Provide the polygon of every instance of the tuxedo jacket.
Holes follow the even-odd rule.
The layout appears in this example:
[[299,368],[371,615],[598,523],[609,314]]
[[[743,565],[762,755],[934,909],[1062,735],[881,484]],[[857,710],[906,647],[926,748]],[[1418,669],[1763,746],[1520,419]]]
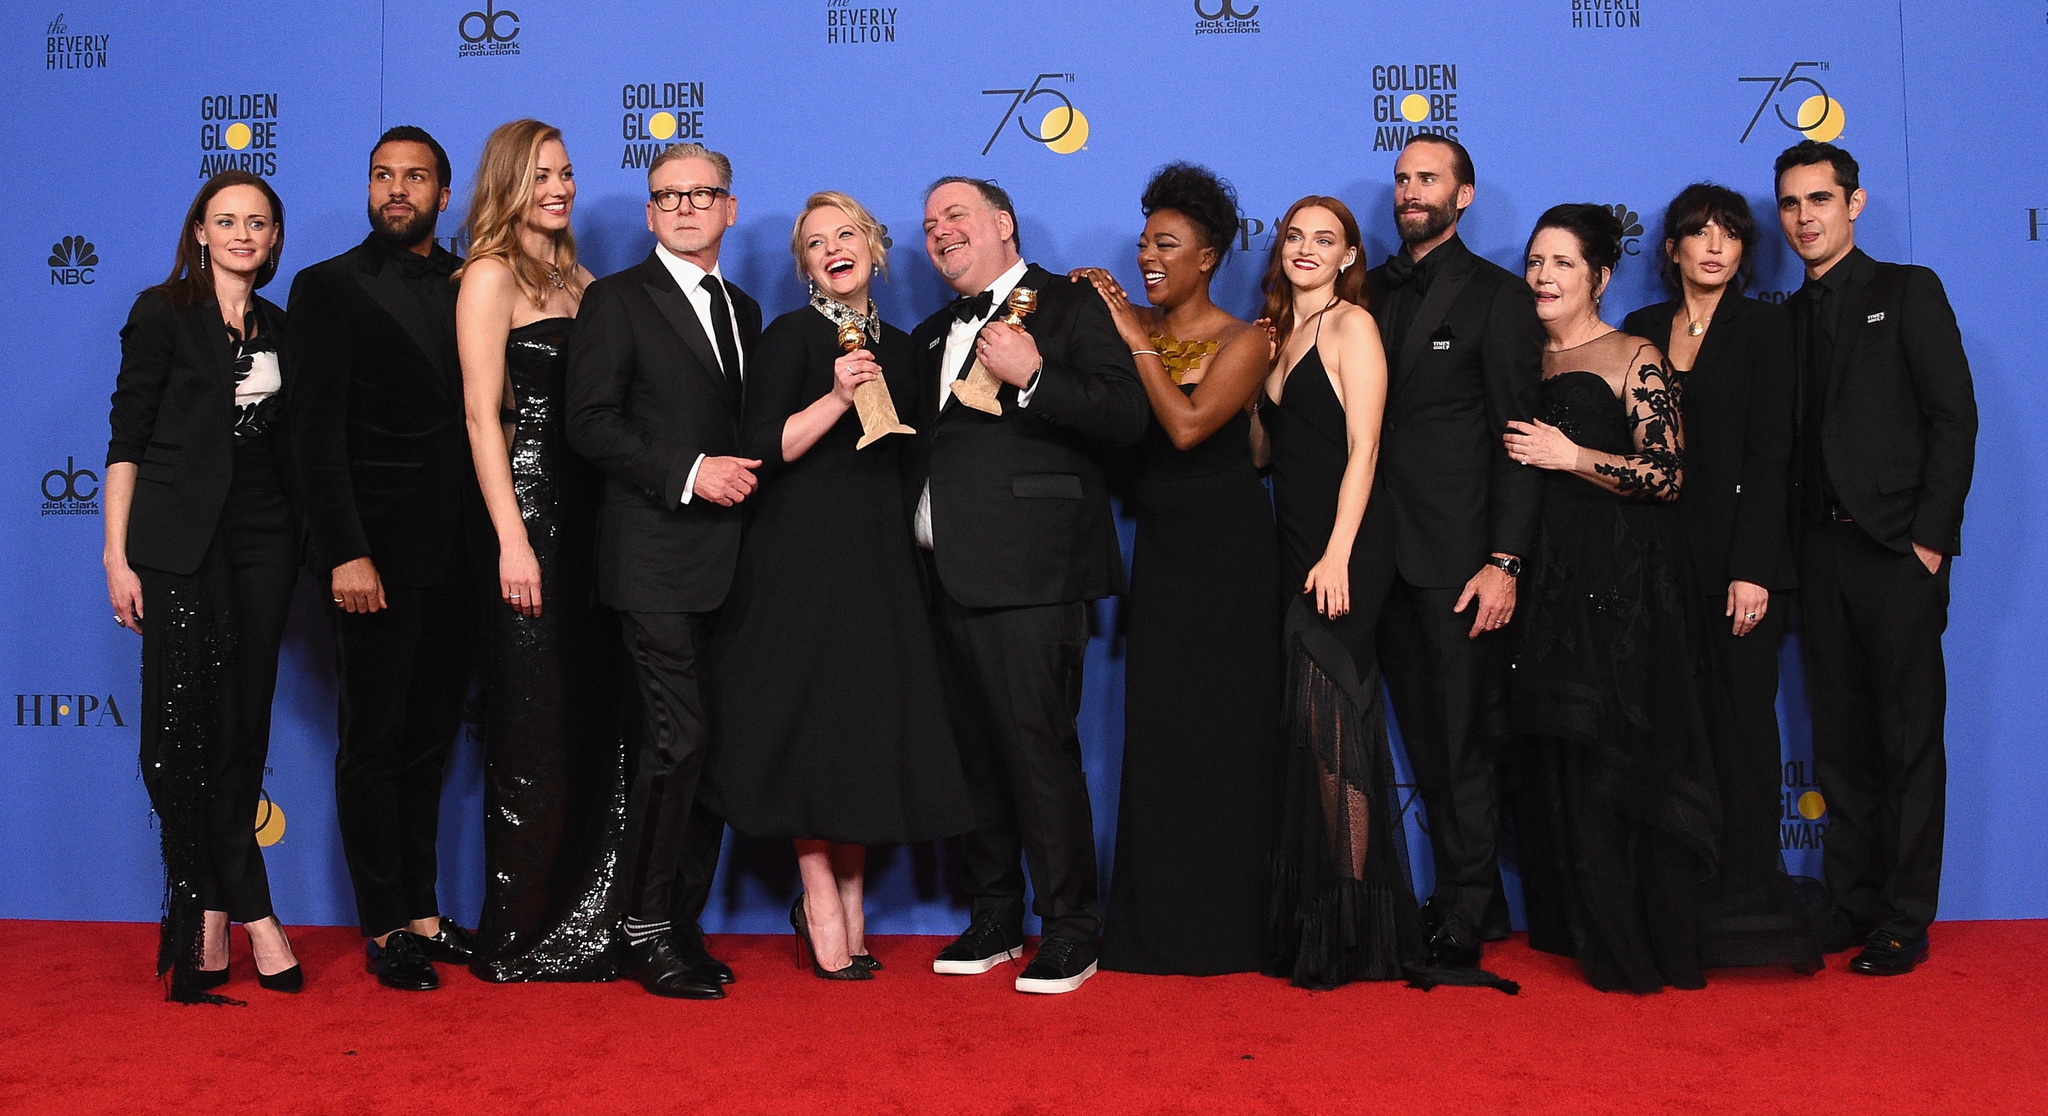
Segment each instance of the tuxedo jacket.
[[[308,566],[322,575],[355,558],[369,556],[386,585],[422,587],[438,584],[450,575],[451,563],[465,562],[485,577],[495,556],[495,538],[484,511],[469,446],[452,319],[436,328],[387,249],[368,238],[352,250],[299,271],[292,284],[286,408],[294,435],[295,461],[308,533]],[[433,250],[437,265],[451,268],[456,258],[437,246]]]
[[[1524,279],[1475,255],[1455,237],[1433,251],[1444,254],[1398,352],[1388,352],[1389,386],[1382,426],[1376,499],[1386,499],[1391,512],[1400,577],[1419,588],[1461,588],[1494,552],[1529,558],[1534,543],[1543,486],[1542,472],[1512,462],[1502,442],[1508,420],[1530,420],[1538,411],[1544,331],[1534,312],[1533,296]],[[1385,265],[1368,272],[1376,316],[1384,336]]]
[[[565,397],[565,429],[571,446],[605,473],[598,541],[598,594],[605,603],[628,612],[710,612],[721,606],[731,583],[738,552],[745,502],[728,508],[694,496],[685,504],[689,474],[700,456],[741,456],[741,400],[733,391],[717,359],[715,344],[672,274],[652,252],[642,263],[592,283],[586,290],[569,345]],[[762,316],[758,303],[732,283],[725,282],[744,368],[760,337]]]
[[[1911,553],[1914,543],[1951,555],[1961,553],[1960,528],[1973,470],[1978,417],[1973,385],[1957,322],[1939,277],[1923,266],[1877,262],[1857,248],[1835,266],[1851,269],[1839,292],[1832,364],[1823,382],[1826,394],[1822,430],[1801,432],[1801,453],[1821,452],[1836,494],[1849,516],[1878,542],[1900,553]],[[1793,485],[1800,485],[1804,469],[1793,470]],[[1804,305],[1796,305],[1795,321],[1804,314]]]
[[[130,563],[185,576],[197,570],[215,533],[233,478],[235,406],[234,351],[214,298],[186,307],[167,306],[165,291],[152,288],[139,295],[121,332],[122,361],[111,403],[108,463],[136,463],[139,472],[129,516],[127,546]],[[291,383],[291,366],[284,361],[286,314],[258,295],[253,304],[261,326],[278,348],[284,385]],[[280,411],[269,435],[289,484],[288,422]]]
[[[1721,299],[1691,368],[1680,380],[1684,444],[1684,483],[1677,507],[1702,590],[1720,595],[1729,580],[1743,580],[1779,592],[1797,585],[1788,535],[1788,482],[1795,427],[1796,371],[1791,320],[1783,308],[1730,293]],[[1624,320],[1622,330],[1665,348],[1674,320],[1684,311],[1681,299],[1637,309]]]
[[1019,284],[1038,291],[1038,309],[1023,321],[1044,362],[1028,408],[1018,406],[1016,388],[1004,384],[997,395],[1004,412],[996,417],[963,406],[949,394],[941,409],[938,385],[963,377],[973,360],[971,350],[959,368],[941,369],[952,312],[944,308],[921,323],[911,335],[917,362],[916,412],[905,420],[919,431],[905,450],[906,505],[913,512],[929,480],[935,560],[944,591],[968,608],[1019,607],[1091,600],[1122,592],[1126,581],[1101,458],[1104,445],[1137,443],[1151,421],[1150,407],[1129,352],[1095,289],[1032,265]]

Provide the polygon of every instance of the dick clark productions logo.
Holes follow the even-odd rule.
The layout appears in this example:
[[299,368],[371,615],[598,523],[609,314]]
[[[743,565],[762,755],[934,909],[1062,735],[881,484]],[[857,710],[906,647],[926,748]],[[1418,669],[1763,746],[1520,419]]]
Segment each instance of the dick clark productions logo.
[[464,13],[458,21],[457,30],[462,42],[458,47],[458,58],[516,56],[522,52],[518,39],[521,31],[520,18],[514,10],[494,8],[493,0],[487,0],[482,8]]

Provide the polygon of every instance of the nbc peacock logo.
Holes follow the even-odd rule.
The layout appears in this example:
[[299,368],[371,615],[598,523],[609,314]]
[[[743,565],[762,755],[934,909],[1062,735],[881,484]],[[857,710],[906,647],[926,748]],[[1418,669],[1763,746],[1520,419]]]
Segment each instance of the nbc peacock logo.
[[65,237],[53,244],[47,261],[50,269],[49,285],[64,286],[90,285],[94,283],[94,270],[100,262],[95,245],[84,237],[75,235]]
[[1640,254],[1640,240],[1644,232],[1638,213],[1625,204],[1615,204],[1608,207],[1618,220],[1622,229],[1622,249],[1625,255],[1635,256]]

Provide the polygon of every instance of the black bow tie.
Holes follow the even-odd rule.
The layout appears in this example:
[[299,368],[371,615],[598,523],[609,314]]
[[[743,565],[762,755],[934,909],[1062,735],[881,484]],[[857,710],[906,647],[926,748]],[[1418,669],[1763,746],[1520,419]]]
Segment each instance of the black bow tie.
[[957,298],[948,305],[957,322],[967,323],[987,318],[991,315],[994,304],[992,290],[985,290],[977,295]]
[[1383,267],[1388,292],[1411,283],[1418,295],[1426,295],[1432,275],[1403,251],[1389,258]]

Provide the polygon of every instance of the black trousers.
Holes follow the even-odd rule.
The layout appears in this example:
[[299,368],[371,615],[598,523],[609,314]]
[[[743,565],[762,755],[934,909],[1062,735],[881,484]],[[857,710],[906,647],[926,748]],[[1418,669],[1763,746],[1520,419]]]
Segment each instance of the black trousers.
[[220,683],[220,731],[212,736],[206,767],[210,798],[203,812],[203,859],[196,879],[202,908],[227,912],[231,921],[247,923],[274,916],[266,869],[255,831],[265,769],[280,648],[297,574],[297,524],[265,438],[237,448],[229,498],[199,571],[188,578],[142,567],[136,570],[143,587],[143,709],[153,725],[143,728],[141,764],[153,801],[161,791],[155,773],[163,723],[173,698],[166,692],[186,681],[172,677],[165,661],[172,609],[152,607],[194,589],[226,611],[225,626],[233,632],[233,646]]
[[429,587],[385,587],[386,609],[371,613],[347,613],[330,605],[336,638],[339,738],[336,765],[337,820],[356,897],[361,933],[372,938],[438,914],[436,843],[445,761],[459,729],[472,675],[474,638],[480,612],[479,589],[462,561],[451,559],[446,580]]
[[629,750],[628,794],[622,842],[621,867],[627,917],[644,922],[672,921],[678,934],[699,934],[698,922],[709,896],[725,828],[723,820],[695,800],[709,742],[708,722],[701,691],[704,651],[709,641],[712,613],[620,613],[625,650],[632,663],[642,710],[640,738]]
[[1426,809],[1436,874],[1433,901],[1444,914],[1456,912],[1471,931],[1490,937],[1505,936],[1508,924],[1496,858],[1501,796],[1496,766],[1501,741],[1506,737],[1506,636],[1500,629],[1470,639],[1476,599],[1461,614],[1452,611],[1462,590],[1420,588],[1396,576],[1380,618],[1379,655],[1401,737]]
[[974,917],[991,916],[1015,930],[1025,912],[1025,865],[1044,936],[1093,941],[1102,928],[1093,824],[1076,722],[1081,699],[1087,634],[1086,605],[1081,602],[1003,609],[970,609],[953,600],[934,580],[935,622],[942,678],[978,827],[960,839],[968,892]]
[[1712,688],[1701,693],[1715,739],[1716,774],[1722,801],[1723,830],[1716,883],[1709,888],[1710,895],[1728,896],[1731,889],[1751,889],[1781,871],[1779,824],[1783,810],[1783,755],[1776,704],[1779,687],[1779,653],[1796,593],[1772,591],[1766,611],[1749,633],[1739,637],[1732,632],[1733,618],[1726,616],[1726,586],[1701,601],[1706,624]]
[[1915,555],[1898,553],[1875,542],[1854,522],[1807,522],[1800,547],[1802,630],[1816,772],[1829,817],[1823,860],[1829,891],[1854,929],[1882,930],[1910,940],[1923,934],[1936,915],[1945,823],[1946,764],[1944,742],[1946,683],[1941,638],[1947,623],[1951,560],[1931,575]]

